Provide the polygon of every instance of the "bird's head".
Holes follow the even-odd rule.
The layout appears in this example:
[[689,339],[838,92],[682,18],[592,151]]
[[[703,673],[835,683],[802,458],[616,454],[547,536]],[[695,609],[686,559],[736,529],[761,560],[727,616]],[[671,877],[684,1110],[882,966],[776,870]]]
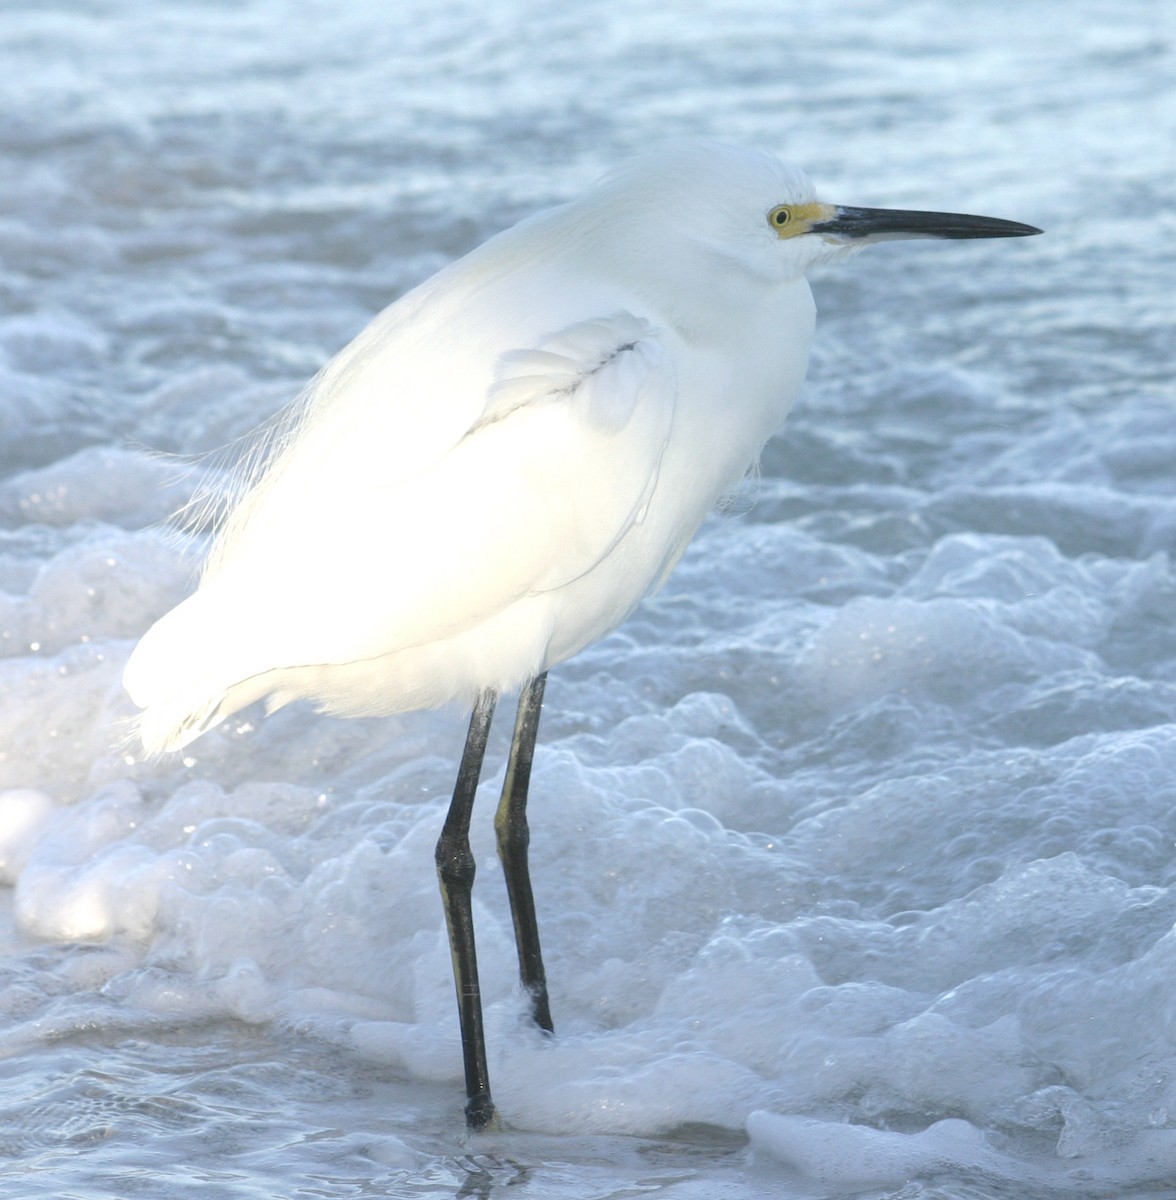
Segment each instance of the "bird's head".
[[816,264],[844,256],[872,242],[909,238],[963,239],[1023,236],[1042,232],[1035,227],[1011,221],[962,214],[840,206],[820,200],[805,172],[766,153],[709,141],[692,141],[668,146],[625,163],[608,176],[588,198],[598,214],[608,212],[626,232],[627,254],[688,252],[689,246],[703,249],[766,280],[797,277]]

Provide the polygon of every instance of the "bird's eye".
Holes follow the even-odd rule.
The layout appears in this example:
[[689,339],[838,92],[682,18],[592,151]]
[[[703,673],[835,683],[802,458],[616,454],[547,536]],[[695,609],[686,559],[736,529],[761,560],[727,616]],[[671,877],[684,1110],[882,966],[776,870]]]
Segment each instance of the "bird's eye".
[[771,211],[769,215],[769,221],[772,226],[778,228],[785,226],[792,220],[792,210],[786,206],[779,206]]

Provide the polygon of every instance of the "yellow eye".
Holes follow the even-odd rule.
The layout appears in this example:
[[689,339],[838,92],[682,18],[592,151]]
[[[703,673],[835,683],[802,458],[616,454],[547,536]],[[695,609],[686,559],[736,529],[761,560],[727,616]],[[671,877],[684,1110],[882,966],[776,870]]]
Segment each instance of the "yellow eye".
[[787,206],[779,206],[770,211],[768,216],[769,222],[773,228],[780,229],[788,225],[793,218],[792,210]]

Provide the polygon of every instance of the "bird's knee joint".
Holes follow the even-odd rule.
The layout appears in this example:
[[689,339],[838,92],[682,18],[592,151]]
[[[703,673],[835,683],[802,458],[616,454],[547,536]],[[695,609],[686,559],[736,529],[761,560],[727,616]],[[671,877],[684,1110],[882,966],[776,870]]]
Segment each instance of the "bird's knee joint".
[[526,853],[530,843],[530,830],[525,824],[521,826],[508,826],[496,830],[497,836],[497,841],[500,857],[504,855],[511,857]]
[[472,886],[476,871],[476,862],[468,844],[453,845],[442,839],[437,845],[435,859],[439,877],[445,885],[468,889]]

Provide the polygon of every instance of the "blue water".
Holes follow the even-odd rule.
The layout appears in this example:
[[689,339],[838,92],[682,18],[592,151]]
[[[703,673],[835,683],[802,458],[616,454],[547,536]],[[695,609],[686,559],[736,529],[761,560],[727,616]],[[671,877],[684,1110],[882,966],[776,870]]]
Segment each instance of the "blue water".
[[[128,3],[0,5],[0,789],[0,1151],[0,1195],[19,1197],[495,1196],[557,1198],[1176,1196],[1176,578],[1176,399],[1171,284],[1176,275],[1176,18],[1162,2],[837,4],[439,4]],[[225,447],[277,410],[373,313],[416,281],[522,215],[575,194],[624,154],[684,133],[763,145],[803,164],[833,202],[981,212],[1042,225],[1048,235],[1018,243],[881,245],[814,281],[821,314],[806,393],[757,475],[705,527],[668,585],[617,632],[552,673],[533,787],[533,864],[559,1037],[545,1040],[526,1027],[489,819],[506,737],[498,730],[476,826],[479,944],[501,1133],[466,1138],[451,977],[431,857],[463,736],[460,712],[342,723],[303,710],[248,711],[163,764],[142,763],[126,739],[121,667],[138,636],[189,589],[200,543],[163,528]]]

